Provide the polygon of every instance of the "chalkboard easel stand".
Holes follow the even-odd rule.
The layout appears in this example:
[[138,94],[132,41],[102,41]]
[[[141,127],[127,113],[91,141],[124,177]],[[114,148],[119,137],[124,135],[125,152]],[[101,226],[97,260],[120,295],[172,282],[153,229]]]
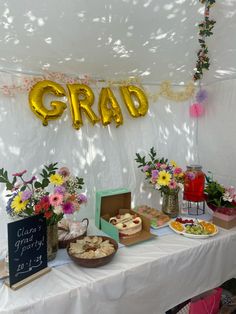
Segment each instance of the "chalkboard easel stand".
[[47,267],[30,276],[10,286],[9,280],[7,278],[4,283],[13,290],[16,290],[22,287],[36,279],[49,272],[52,269],[49,267]]

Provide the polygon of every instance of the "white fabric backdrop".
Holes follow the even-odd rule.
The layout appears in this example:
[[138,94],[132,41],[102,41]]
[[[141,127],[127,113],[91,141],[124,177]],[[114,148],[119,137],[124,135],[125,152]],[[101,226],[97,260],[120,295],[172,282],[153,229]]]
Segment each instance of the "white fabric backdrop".
[[[76,175],[84,177],[85,185],[89,199],[88,204],[81,209],[80,217],[93,217],[95,209],[95,194],[96,190],[112,188],[126,187],[130,189],[132,193],[133,206],[142,203],[158,207],[159,201],[159,191],[154,191],[148,186],[143,186],[144,176],[138,168],[134,160],[136,152],[145,153],[153,146],[157,149],[159,155],[176,160],[182,167],[196,159],[195,142],[195,121],[189,117],[188,110],[191,100],[184,103],[171,102],[161,98],[155,103],[150,102],[148,114],[144,117],[134,119],[128,113],[119,95],[119,90],[113,89],[124,114],[124,123],[118,129],[113,122],[109,127],[104,127],[100,124],[92,126],[90,122],[84,118],[84,125],[78,132],[71,127],[71,119],[69,108],[60,121],[51,121],[47,127],[43,127],[40,120],[32,113],[28,104],[27,94],[0,98],[0,165],[9,171],[9,174],[25,169],[31,174],[39,171],[41,166],[46,163],[60,161],[60,166],[68,165]],[[98,92],[100,89],[94,86],[95,98],[93,109],[97,113]],[[5,201],[2,195],[0,206],[4,211]],[[150,91],[156,92],[159,87],[146,87]],[[4,186],[0,185],[0,189],[3,191]]]
[[[95,208],[95,194],[96,190],[111,188],[126,187],[131,188],[133,205],[144,203],[157,207],[159,203],[159,193],[144,184],[144,176],[138,169],[134,160],[136,152],[146,153],[151,146],[155,146],[161,156],[175,159],[181,166],[194,162],[202,164],[205,171],[210,170],[218,180],[224,184],[236,186],[236,165],[234,161],[236,151],[234,143],[236,109],[235,105],[236,91],[236,79],[206,86],[209,96],[206,106],[206,114],[198,120],[198,128],[195,120],[189,117],[188,108],[192,100],[182,103],[171,102],[161,98],[155,103],[150,103],[149,113],[144,117],[135,119],[130,117],[116,89],[115,93],[121,106],[124,117],[124,124],[117,129],[113,123],[108,127],[104,127],[100,124],[93,126],[85,118],[83,127],[78,132],[71,127],[71,118],[68,108],[61,121],[51,121],[48,127],[43,127],[40,121],[30,110],[26,94],[15,97],[0,97],[0,166],[8,169],[9,174],[26,168],[30,173],[38,172],[43,163],[59,161],[61,165],[67,165],[73,170],[75,174],[84,177],[86,191],[89,198],[88,205],[82,208],[79,217],[93,217]],[[0,236],[5,238],[5,200],[3,190],[5,186],[1,185]],[[94,87],[96,98],[93,109],[97,112],[98,88]],[[147,89],[154,92],[159,88],[150,85]]]
[[236,79],[219,82],[206,86],[209,96],[206,106],[206,115],[199,119],[198,132],[198,141],[199,145],[198,147],[200,162],[203,166],[205,170],[208,170],[213,172],[215,179],[219,180],[222,184],[236,186],[236,165],[235,161],[236,151],[235,141],[236,127],[235,119],[236,115],[236,108],[235,104],[236,96]]

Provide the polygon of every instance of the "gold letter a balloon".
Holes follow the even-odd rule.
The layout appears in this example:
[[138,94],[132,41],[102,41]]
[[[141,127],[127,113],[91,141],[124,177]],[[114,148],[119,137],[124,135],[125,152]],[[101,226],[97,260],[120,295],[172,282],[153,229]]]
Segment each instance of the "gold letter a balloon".
[[106,87],[107,88],[102,88],[99,99],[98,105],[102,120],[102,124],[105,126],[111,123],[111,122],[113,118],[116,123],[116,127],[120,126],[123,122],[123,116],[119,105],[113,93],[110,88]]
[[48,125],[48,120],[56,119],[60,117],[63,113],[66,107],[66,103],[59,101],[52,101],[50,104],[53,109],[49,110],[44,106],[42,99],[44,94],[47,93],[51,93],[55,95],[60,97],[65,96],[65,92],[64,88],[60,85],[54,82],[48,80],[44,80],[37,83],[33,86],[29,94],[29,100],[30,106],[33,112],[41,119],[44,126]]

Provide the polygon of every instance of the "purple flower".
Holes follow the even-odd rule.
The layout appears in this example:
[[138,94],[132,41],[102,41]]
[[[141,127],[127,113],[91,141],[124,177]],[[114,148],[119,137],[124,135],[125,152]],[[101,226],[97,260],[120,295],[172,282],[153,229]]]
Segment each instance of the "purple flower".
[[205,101],[206,99],[207,101],[208,94],[206,90],[202,89],[201,89],[197,92],[196,97],[196,101],[199,103],[201,103]]
[[54,193],[63,194],[67,191],[66,190],[64,186],[56,186],[54,189]]
[[78,197],[78,201],[81,205],[81,203],[86,203],[87,201],[87,196],[83,194],[79,194]]
[[9,199],[6,206],[6,211],[8,215],[13,215],[13,211],[15,211],[11,208],[11,204],[14,198],[17,194],[17,192],[14,192],[11,197],[10,199],[9,197]]
[[69,202],[64,203],[62,206],[63,208],[63,212],[66,214],[71,214],[73,213],[75,209],[73,203]]
[[144,172],[148,171],[150,167],[148,166],[150,165],[145,165],[143,168],[143,172]]
[[21,199],[23,202],[31,198],[32,194],[32,192],[28,190],[26,190],[22,192]]
[[152,170],[152,174],[151,172],[152,176],[152,178],[157,178],[159,171],[157,170]]
[[187,174],[186,174],[188,179],[190,180],[194,180],[195,178],[196,177],[194,172],[187,172]]

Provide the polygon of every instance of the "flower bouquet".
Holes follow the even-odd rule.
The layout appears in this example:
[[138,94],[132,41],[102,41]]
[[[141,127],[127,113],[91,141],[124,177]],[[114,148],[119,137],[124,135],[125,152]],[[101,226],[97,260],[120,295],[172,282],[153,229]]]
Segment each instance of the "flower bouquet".
[[41,179],[37,179],[35,175],[28,179],[25,178],[27,171],[25,170],[21,172],[12,174],[13,178],[11,181],[8,176],[8,172],[2,168],[0,171],[0,182],[5,183],[8,194],[7,193],[8,200],[6,208],[7,213],[12,216],[24,217],[41,214],[46,218],[47,225],[55,225],[62,219],[64,214],[71,214],[80,209],[80,205],[88,200],[84,194],[79,194],[79,191],[82,187],[84,183],[83,179],[70,174],[69,168],[64,167],[57,169],[57,163],[51,163],[53,164],[43,166],[42,172],[40,174]]
[[156,189],[160,191],[162,196],[163,196],[162,211],[172,217],[177,217],[179,209],[178,198],[178,194],[179,190],[183,187],[184,179],[184,173],[182,169],[177,166],[176,162],[172,161],[169,162],[168,159],[163,158],[157,158],[157,154],[153,146],[148,155],[149,159],[147,161],[146,156],[142,156],[137,152],[135,161],[139,164],[138,168],[141,168],[141,171],[145,174],[146,178],[145,179]]
[[231,216],[236,215],[236,191],[234,187],[226,187],[222,185],[215,180],[213,180],[213,176],[211,174],[210,176],[206,176],[206,182],[205,189],[204,189],[206,201],[209,208],[216,212]]
[[136,153],[136,157],[135,161],[139,164],[138,168],[141,168],[141,171],[145,174],[146,178],[145,178],[155,189],[159,190],[163,193],[169,193],[179,191],[179,189],[183,187],[184,179],[184,173],[182,169],[178,167],[175,161],[168,162],[168,159],[162,158],[157,158],[157,154],[153,146],[148,155],[150,160],[146,160],[146,156],[141,157],[139,153]]

